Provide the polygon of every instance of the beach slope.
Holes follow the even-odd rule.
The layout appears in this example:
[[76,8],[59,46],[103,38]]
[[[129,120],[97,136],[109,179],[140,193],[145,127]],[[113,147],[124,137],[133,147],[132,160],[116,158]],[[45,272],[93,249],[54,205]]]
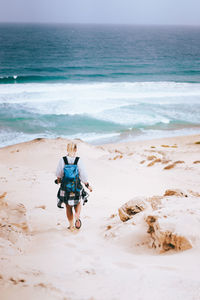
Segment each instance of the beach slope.
[[200,296],[200,186],[200,135],[96,146],[78,140],[78,154],[83,160],[93,189],[88,202],[83,208],[81,213],[82,227],[79,231],[69,232],[64,209],[58,209],[56,205],[56,197],[58,186],[54,185],[56,167],[60,157],[66,155],[67,140],[59,138],[54,140],[44,139],[37,139],[30,142],[18,144],[0,149],[0,287],[1,300],[14,299],[87,299],[94,300],[128,299],[199,300]]

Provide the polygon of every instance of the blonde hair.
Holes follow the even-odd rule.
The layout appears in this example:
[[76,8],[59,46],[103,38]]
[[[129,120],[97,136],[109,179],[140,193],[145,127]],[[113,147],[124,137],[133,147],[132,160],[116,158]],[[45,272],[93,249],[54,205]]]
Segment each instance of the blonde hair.
[[68,155],[73,157],[75,154],[77,150],[77,144],[72,142],[71,142],[67,144],[67,149]]

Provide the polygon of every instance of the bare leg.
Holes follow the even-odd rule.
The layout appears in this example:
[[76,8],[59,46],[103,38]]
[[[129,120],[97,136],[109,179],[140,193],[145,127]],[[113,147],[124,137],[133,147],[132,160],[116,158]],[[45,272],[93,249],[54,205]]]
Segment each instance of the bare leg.
[[70,229],[73,227],[73,214],[72,207],[67,204],[66,205],[66,213],[68,221],[69,221]]
[[80,202],[74,207],[75,209],[75,219],[78,220],[80,216],[81,208],[81,202]]
[[75,221],[75,226],[78,230],[81,226],[81,220],[79,219],[80,217],[81,207],[81,203],[80,202],[74,207],[75,209],[75,215],[76,223]]

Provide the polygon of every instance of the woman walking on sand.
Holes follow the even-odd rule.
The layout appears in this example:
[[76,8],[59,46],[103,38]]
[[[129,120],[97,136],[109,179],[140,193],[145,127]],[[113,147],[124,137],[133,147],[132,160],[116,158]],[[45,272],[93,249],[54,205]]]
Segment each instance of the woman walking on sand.
[[[88,188],[91,193],[93,188],[89,185],[86,172],[82,160],[78,157],[76,157],[77,149],[77,143],[70,142],[67,146],[67,156],[60,159],[56,170],[57,182],[61,184],[60,194],[63,193],[60,198],[66,205],[66,215],[69,222],[69,228],[71,231],[74,227],[74,222],[73,207],[75,211],[75,227],[80,230],[81,224],[80,216],[81,208],[81,195],[82,190],[81,181]],[[67,184],[65,181],[66,173],[67,167],[73,169],[74,174],[78,170],[78,175],[77,173],[79,184],[78,182],[79,187],[77,188],[78,192],[74,191],[67,192],[70,190],[69,183]]]

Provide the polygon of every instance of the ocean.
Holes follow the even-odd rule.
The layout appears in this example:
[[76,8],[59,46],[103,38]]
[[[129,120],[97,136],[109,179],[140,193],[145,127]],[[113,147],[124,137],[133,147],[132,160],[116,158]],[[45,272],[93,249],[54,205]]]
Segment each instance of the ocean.
[[41,137],[54,138],[58,137],[77,138],[90,143],[96,144],[174,136],[189,134],[200,134],[200,27],[166,26],[93,25],[0,24],[0,147]]

